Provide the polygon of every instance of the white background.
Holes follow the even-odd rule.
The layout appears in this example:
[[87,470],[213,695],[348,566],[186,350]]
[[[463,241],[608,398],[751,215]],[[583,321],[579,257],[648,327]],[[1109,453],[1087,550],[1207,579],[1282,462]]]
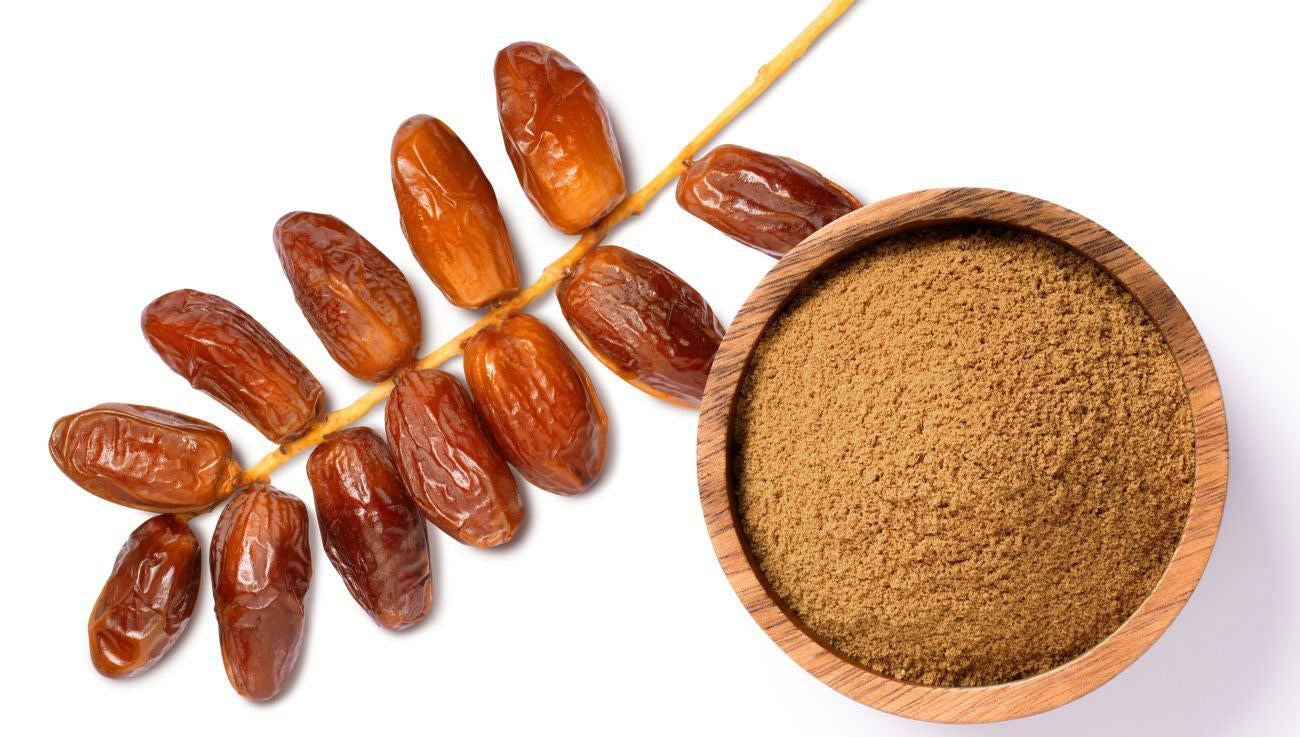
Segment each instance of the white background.
[[[621,382],[583,355],[611,417],[611,455],[602,482],[577,499],[526,489],[527,521],[519,540],[500,551],[470,550],[433,531],[438,592],[430,620],[402,635],[380,631],[352,601],[315,541],[306,648],[291,686],[270,706],[244,702],[227,686],[206,584],[190,628],[164,663],[130,683],[101,679],[86,658],[85,617],[121,543],[145,515],[101,502],[71,485],[50,463],[44,443],[54,418],[106,400],[148,403],[204,417],[228,429],[246,463],[268,450],[267,441],[165,368],[140,337],[138,313],[155,295],[186,286],[219,293],[251,311],[318,374],[336,407],[363,389],[332,362],[297,311],[271,245],[271,226],[283,212],[300,208],[339,215],[389,254],[418,286],[431,347],[474,317],[445,304],[415,264],[400,233],[388,175],[389,141],[407,115],[435,113],[461,134],[496,186],[524,273],[532,276],[571,242],[543,225],[519,191],[497,133],[491,66],[496,50],[517,39],[541,40],[562,50],[594,78],[613,112],[632,183],[643,182],[752,77],[753,71],[820,10],[821,0],[602,2],[355,3],[9,3],[0,14],[0,209],[3,213],[4,436],[3,731],[18,735],[59,727],[123,735],[142,723],[176,733],[579,734],[721,730],[759,734],[1278,734],[1296,722],[1300,663],[1297,333],[1298,19],[1293,2],[1224,2],[864,0],[720,139],[792,156],[815,166],[868,201],[932,186],[981,185],[1033,193],[1091,216],[1134,246],[1179,294],[1211,348],[1225,391],[1232,446],[1231,484],[1220,540],[1198,592],[1167,634],[1135,665],[1091,696],[1040,717],[969,729],[911,722],[856,705],[799,670],[752,622],[719,572],[699,511],[694,471],[695,413],[661,404]],[[680,212],[668,195],[611,237],[677,270],[728,320],[771,263]],[[310,498],[300,460],[275,476],[277,486]],[[563,322],[549,297],[536,310],[558,330]],[[196,522],[206,540],[214,519]]]

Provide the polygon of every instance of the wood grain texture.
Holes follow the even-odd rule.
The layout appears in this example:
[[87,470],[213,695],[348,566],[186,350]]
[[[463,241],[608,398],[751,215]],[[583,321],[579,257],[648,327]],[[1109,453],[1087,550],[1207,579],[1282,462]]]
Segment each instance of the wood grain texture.
[[[1058,205],[1025,195],[990,189],[959,188],[928,190],[895,197],[853,212],[818,231],[777,263],[752,293],[732,323],[714,361],[703,400],[697,437],[697,469],[703,510],[715,551],[731,585],[757,623],[798,664],[839,692],[869,706],[910,718],[953,723],[985,722],[1023,717],[1057,707],[1096,689],[1136,660],[1167,628],[1192,593],[1209,558],[1218,530],[1227,489],[1228,446],[1222,397],[1210,356],[1187,312],[1161,278],[1127,245],[1093,221]],[[921,228],[964,223],[1013,227],[1052,239],[1090,258],[1131,292],[1166,337],[1184,377],[1192,410],[1195,442],[1195,477],[1187,523],[1168,567],[1147,600],[1113,634],[1077,658],[1040,675],[1004,684],[972,688],[948,688],[911,684],[883,676],[839,654],[805,626],[771,590],[742,535],[729,468],[732,420],[742,375],[763,330],[797,290],[826,265],[896,233]]]

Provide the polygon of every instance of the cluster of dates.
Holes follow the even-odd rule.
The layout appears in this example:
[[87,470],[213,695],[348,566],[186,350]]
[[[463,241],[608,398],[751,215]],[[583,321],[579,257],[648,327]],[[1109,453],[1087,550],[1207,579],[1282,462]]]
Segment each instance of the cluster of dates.
[[[421,342],[421,317],[409,281],[385,255],[343,221],[328,215],[293,211],[274,225],[274,243],[296,301],[330,354],[345,370],[366,381],[396,380],[385,415],[386,438],[367,428],[346,429],[327,436],[306,463],[324,549],[355,599],[383,628],[404,629],[427,616],[433,592],[425,520],[464,544],[489,548],[512,539],[525,511],[511,466],[534,486],[563,495],[584,491],[596,480],[605,462],[606,416],[582,365],[551,330],[528,314],[515,314],[478,332],[463,346],[465,384],[447,371],[415,369]],[[200,580],[200,546],[187,521],[227,500],[211,541],[209,560],[222,655],[231,685],[246,698],[267,699],[280,692],[294,666],[303,637],[304,601],[311,575],[307,508],[299,499],[245,475],[224,432],[207,422],[157,408],[107,403],[57,420],[49,442],[57,466],[83,489],[112,502],[158,514],[130,534],[92,611],[88,629],[92,662],[103,675],[126,678],[150,668],[174,645],[192,613]],[[580,233],[611,211],[627,195],[622,163],[609,116],[592,81],[563,55],[538,43],[518,43],[499,52],[495,68],[501,128],[510,160],[529,200],[550,224],[564,233]],[[605,246],[590,251],[556,288],[565,318],[582,343],[616,374],[656,397],[697,407],[723,328],[704,298],[664,266],[624,248]],[[391,151],[392,180],[404,233],[419,264],[450,302],[469,309],[490,305],[518,291],[521,278],[493,189],[470,151],[446,124],[430,116],[415,116],[400,126]],[[248,313],[219,296],[181,289],[156,298],[142,313],[142,332],[167,366],[281,445],[300,437],[324,418],[324,390],[310,370]],[[693,164],[680,180],[676,198],[685,209],[752,247],[779,256],[826,223],[859,206],[854,197],[797,161],[724,145]]]

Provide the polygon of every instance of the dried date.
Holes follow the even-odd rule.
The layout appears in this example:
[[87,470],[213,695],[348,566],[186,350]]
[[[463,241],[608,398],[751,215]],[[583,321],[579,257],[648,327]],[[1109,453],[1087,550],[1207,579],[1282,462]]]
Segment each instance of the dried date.
[[434,589],[424,520],[408,495],[384,440],[370,428],[351,428],[332,435],[311,453],[306,470],[313,489],[316,513],[325,552],[355,600],[382,628],[402,630],[427,617]]
[[725,330],[704,298],[681,278],[657,262],[618,246],[601,246],[587,254],[557,288],[557,297],[565,317],[579,338],[597,358],[622,378],[650,394],[684,406],[699,406],[713,358]]
[[295,211],[282,217],[273,228],[276,250],[295,297],[306,318],[333,358],[348,372],[364,381],[379,382],[417,357],[422,337],[421,317],[415,295],[404,275],[384,254],[344,222],[330,215]]
[[412,496],[427,519],[444,532],[462,542],[479,547],[491,547],[512,539],[525,513],[515,480],[470,396],[455,377],[442,371],[427,370],[404,374],[390,398],[386,410],[386,430],[397,464]]
[[229,494],[240,473],[227,435],[215,426],[195,418],[152,407],[108,402],[57,420],[50,437],[49,449],[54,462],[70,479],[92,494],[121,505],[153,512],[195,512],[207,509]]
[[127,678],[143,673],[161,659],[177,641],[189,621],[199,592],[201,555],[198,541],[184,520],[174,515],[160,515],[147,520],[132,533],[118,554],[112,571],[93,607],[88,626],[91,661],[97,671],[108,677]]
[[307,509],[299,499],[259,482],[234,494],[224,509],[214,531],[210,555],[211,575],[222,655],[229,680],[239,694],[254,700],[269,700],[283,688],[297,660],[304,631],[304,601],[310,581],[311,571]]
[[627,188],[618,143],[607,111],[595,85],[578,67],[557,51],[539,43],[522,42],[510,45],[498,53],[494,67],[500,124],[507,152],[523,189],[537,210],[552,226],[566,233],[577,233],[599,220],[623,199]]
[[179,290],[161,296],[144,309],[141,326],[147,339],[169,368],[249,422],[274,443],[284,443],[301,435],[323,415],[323,388],[309,370],[254,318],[232,303],[217,296],[193,290]]
[[794,160],[733,145],[721,145],[691,164],[678,180],[676,198],[682,208],[741,243],[776,257],[782,256],[824,225],[861,206],[855,197],[811,168]]
[[465,379],[505,457],[525,478],[538,487],[561,494],[573,494],[587,489],[599,475],[605,460],[607,421],[603,408],[581,364],[557,336],[533,316],[520,313],[495,326],[486,327],[466,344],[464,353]]
[[480,307],[518,290],[519,276],[507,229],[493,189],[472,153],[455,133],[439,119],[420,114],[404,122],[394,137],[391,153],[392,181],[404,234],[418,262],[450,302],[460,307]]

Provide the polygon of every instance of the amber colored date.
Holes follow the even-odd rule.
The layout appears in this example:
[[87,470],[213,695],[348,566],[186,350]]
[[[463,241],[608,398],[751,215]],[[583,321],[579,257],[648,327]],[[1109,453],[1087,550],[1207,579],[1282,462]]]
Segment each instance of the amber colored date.
[[607,111],[594,84],[578,67],[557,51],[539,43],[523,42],[510,45],[498,53],[494,66],[500,124],[507,152],[525,193],[541,215],[556,229],[571,234],[587,228],[615,207],[626,194],[626,183],[618,143]]
[[107,403],[58,419],[50,436],[49,449],[54,462],[70,479],[92,494],[121,505],[153,512],[196,512],[211,507],[230,492],[240,472],[232,454],[232,446],[226,434],[214,425],[185,415],[151,407],[116,403]]
[[406,482],[407,488],[426,518],[447,534],[464,543],[480,547],[492,547],[512,539],[522,520],[524,511],[515,480],[468,393],[453,375],[433,369],[403,374],[390,398],[386,410],[386,430],[397,464]]
[[187,289],[164,294],[144,309],[141,326],[148,341],[168,367],[245,419],[273,442],[283,443],[302,435],[323,413],[323,388],[309,370],[255,319],[231,302],[214,295]]
[[465,379],[488,425],[509,462],[535,486],[561,494],[573,494],[587,489],[599,475],[605,460],[607,424],[605,413],[582,366],[560,339],[536,318],[520,313],[495,326],[484,328],[466,344],[464,355]]
[[426,617],[434,594],[425,521],[408,495],[383,439],[370,428],[354,428],[335,433],[313,451],[307,463],[307,473],[313,489],[316,513],[325,552],[355,600],[381,627],[401,631]]
[[222,656],[230,683],[240,695],[256,700],[271,699],[283,688],[298,658],[304,630],[304,600],[310,582],[311,570],[307,510],[300,500],[260,482],[237,492],[224,508],[214,531],[210,555],[211,575]]
[[417,357],[422,337],[421,317],[415,295],[405,276],[384,254],[344,222],[330,215],[293,211],[277,221],[273,232],[276,250],[300,308],[330,354],[345,370],[364,381],[379,382]]
[[721,145],[689,166],[679,179],[676,194],[679,206],[740,242],[775,257],[782,256],[824,225],[860,207],[859,201],[846,191],[811,168],[794,160],[733,145]]
[[591,352],[617,375],[652,395],[683,406],[699,406],[713,358],[725,331],[708,304],[696,290],[661,264],[618,246],[602,246],[591,251],[557,287],[557,297],[569,325]]
[[198,541],[184,520],[174,515],[161,515],[147,520],[132,533],[118,554],[112,571],[92,609],[88,629],[91,660],[96,670],[107,677],[126,678],[143,673],[161,659],[177,641],[189,621],[199,592],[201,555]]
[[472,153],[455,133],[439,119],[420,114],[405,121],[394,136],[391,152],[392,181],[404,233],[418,262],[450,302],[461,307],[481,307],[519,289],[519,276],[509,237],[493,188]]

